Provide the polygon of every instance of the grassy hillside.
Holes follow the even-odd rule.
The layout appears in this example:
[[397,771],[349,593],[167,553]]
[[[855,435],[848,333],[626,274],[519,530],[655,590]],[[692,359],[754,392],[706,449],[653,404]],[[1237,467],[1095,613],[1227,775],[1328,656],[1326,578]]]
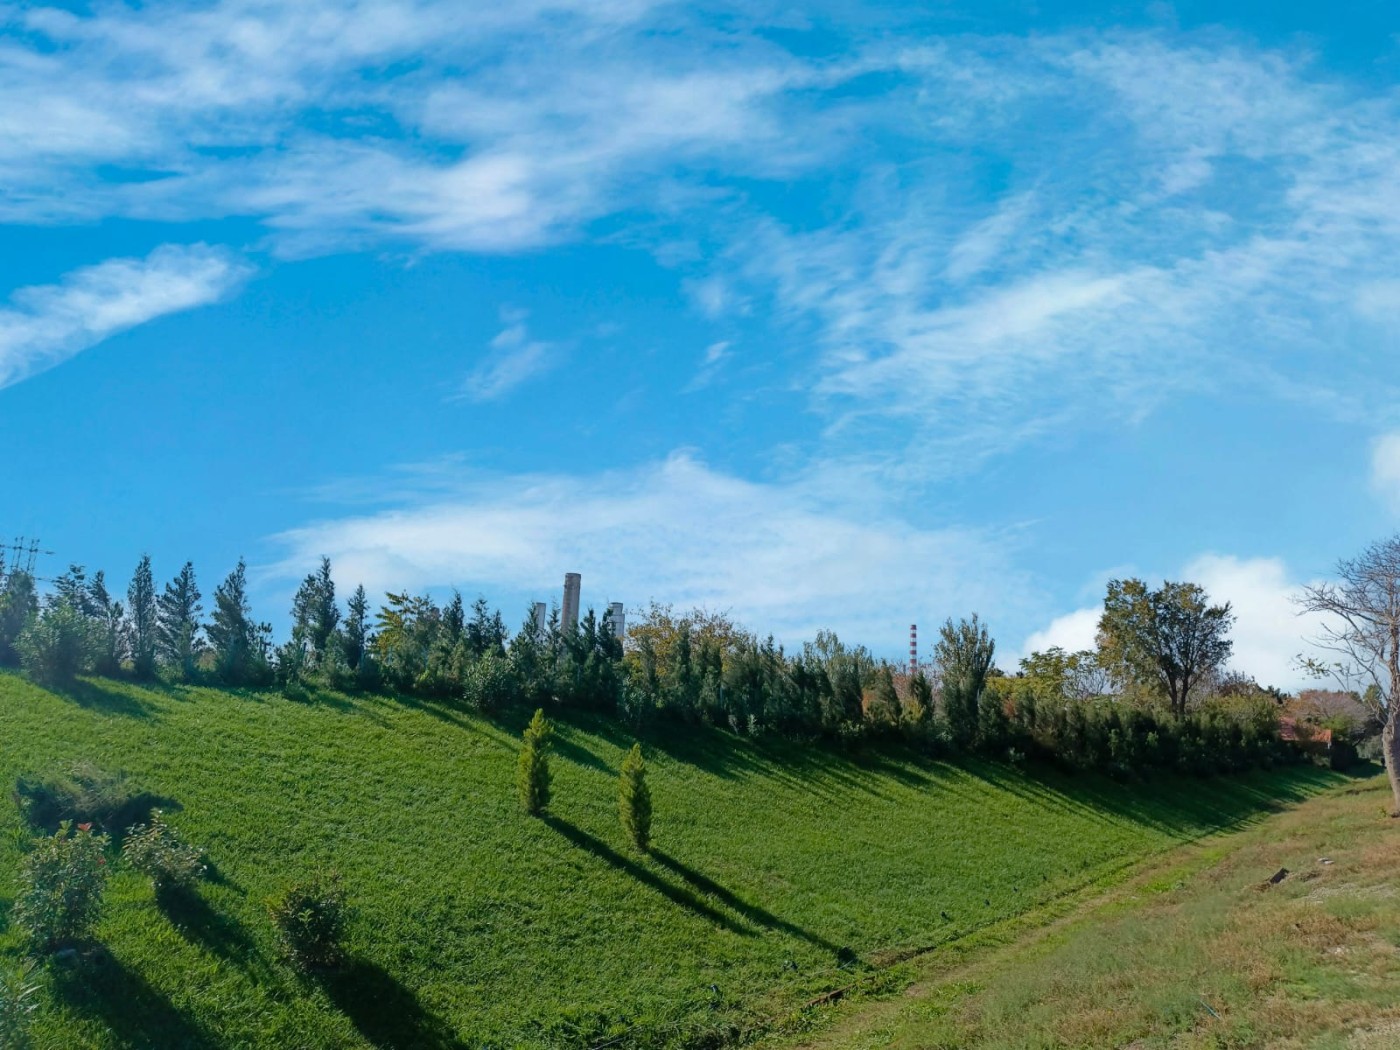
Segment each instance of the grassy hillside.
[[[1234,780],[1159,780],[1131,787],[1089,777],[1028,776],[999,766],[930,764],[897,755],[840,756],[820,749],[742,741],[710,731],[675,728],[646,741],[656,808],[655,854],[645,859],[628,850],[616,817],[616,770],[631,739],[610,723],[586,720],[563,725],[557,741],[555,802],[548,820],[522,818],[513,797],[518,728],[411,701],[324,695],[302,700],[199,689],[149,690],[95,679],[63,697],[0,675],[0,781],[84,760],[129,772],[142,788],[168,800],[171,822],[210,852],[218,877],[201,888],[198,903],[172,915],[157,908],[148,884],[124,870],[113,879],[99,938],[107,951],[81,968],[53,967],[46,977],[41,1034],[64,1047],[588,1046],[677,1045],[790,1011],[892,953],[942,943],[1113,876],[1133,860],[1317,790],[1330,776],[1303,769]],[[324,865],[341,870],[355,907],[351,967],[335,979],[299,980],[276,958],[263,901],[287,881]],[[4,928],[19,859],[17,837],[0,835],[0,956],[16,957],[19,938]],[[18,832],[18,816],[7,806],[0,822]],[[839,968],[847,948],[860,960]]]
[[[1015,921],[962,950],[926,956],[897,1000],[850,1002],[827,1011],[816,1036],[772,1040],[772,1048],[800,1045],[811,1050],[941,1050],[1071,1050],[1122,1046],[1137,1050],[1205,1050],[1211,1048],[1290,1050],[1392,1050],[1400,1045],[1400,888],[1400,828],[1387,815],[1390,789],[1382,776],[1337,789],[1250,829],[1172,851],[1123,884],[1036,930]],[[1289,873],[1276,885],[1269,880],[1283,868]]]

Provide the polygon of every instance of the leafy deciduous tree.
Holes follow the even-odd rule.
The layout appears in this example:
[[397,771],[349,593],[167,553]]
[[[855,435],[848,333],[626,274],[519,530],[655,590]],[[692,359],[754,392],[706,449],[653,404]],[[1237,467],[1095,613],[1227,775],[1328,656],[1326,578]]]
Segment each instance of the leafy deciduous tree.
[[1227,661],[1233,645],[1226,635],[1235,620],[1229,604],[1210,605],[1205,591],[1197,584],[1165,582],[1159,590],[1150,590],[1140,579],[1110,580],[1099,626],[1099,651],[1104,664],[1124,679],[1146,687],[1168,701],[1172,713],[1179,719],[1184,717],[1194,689]]

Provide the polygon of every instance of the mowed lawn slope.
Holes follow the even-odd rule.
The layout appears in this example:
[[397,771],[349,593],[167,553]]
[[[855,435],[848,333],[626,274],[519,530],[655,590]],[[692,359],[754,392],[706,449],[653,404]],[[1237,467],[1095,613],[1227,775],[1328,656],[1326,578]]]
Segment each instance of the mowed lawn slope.
[[[942,943],[1118,872],[1135,859],[1317,791],[1331,776],[1307,768],[1210,781],[1164,778],[1132,786],[1086,776],[1028,775],[997,765],[932,763],[893,753],[849,757],[815,747],[747,741],[709,730],[673,727],[645,738],[656,814],[653,857],[641,857],[627,847],[616,816],[616,772],[632,737],[611,722],[585,719],[559,725],[551,815],[538,821],[518,812],[513,782],[520,726],[405,700],[320,694],[302,700],[204,689],[152,689],[93,679],[64,697],[0,674],[0,781],[85,761],[128,773],[140,787],[167,800],[171,823],[208,850],[217,873],[178,914],[158,909],[148,884],[127,870],[114,876],[98,938],[106,949],[81,967],[52,966],[46,975],[40,1034],[63,1047],[594,1046],[678,1046],[790,1011],[891,952]],[[337,868],[354,903],[350,967],[336,978],[298,979],[278,960],[263,902],[282,885],[319,868]],[[17,810],[6,805],[0,839],[0,955],[13,962],[21,949],[6,923],[20,859]]]
[[1391,793],[1383,776],[1351,783],[1241,832],[1173,850],[1124,883],[1039,930],[1025,929],[1002,944],[924,957],[913,985],[897,998],[858,1002],[828,1011],[817,1036],[773,1040],[768,1046],[824,1050],[1096,1050],[1115,1046],[1140,1050],[1396,1050],[1400,1040],[1400,827],[1388,814]]

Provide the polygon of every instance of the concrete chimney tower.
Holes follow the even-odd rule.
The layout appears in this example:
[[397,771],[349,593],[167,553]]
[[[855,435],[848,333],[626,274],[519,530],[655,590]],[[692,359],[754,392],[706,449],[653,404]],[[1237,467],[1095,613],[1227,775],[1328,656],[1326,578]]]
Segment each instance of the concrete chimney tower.
[[581,585],[581,574],[572,572],[565,575],[564,584],[561,627],[566,632],[571,632],[577,629],[580,607]]
[[535,602],[533,605],[533,618],[536,630],[542,636],[548,631],[548,614],[546,602]]
[[625,607],[623,602],[612,602],[609,608],[609,618],[614,636],[621,642],[625,637]]

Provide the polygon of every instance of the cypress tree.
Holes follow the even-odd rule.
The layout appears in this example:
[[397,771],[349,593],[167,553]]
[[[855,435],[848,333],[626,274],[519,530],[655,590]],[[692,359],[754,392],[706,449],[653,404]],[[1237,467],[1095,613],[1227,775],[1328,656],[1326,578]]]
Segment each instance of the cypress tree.
[[622,763],[619,785],[619,813],[622,824],[634,846],[641,852],[647,852],[649,848],[652,811],[651,795],[646,780],[646,767],[639,742],[634,744]]
[[131,635],[130,644],[134,675],[139,679],[149,679],[154,675],[156,662],[158,613],[156,596],[150,556],[144,555],[138,565],[128,590],[128,601]]
[[548,765],[548,754],[553,728],[545,717],[542,709],[538,709],[523,734],[524,743],[518,760],[517,779],[518,794],[523,808],[530,815],[538,816],[547,808],[550,798],[550,773]]

